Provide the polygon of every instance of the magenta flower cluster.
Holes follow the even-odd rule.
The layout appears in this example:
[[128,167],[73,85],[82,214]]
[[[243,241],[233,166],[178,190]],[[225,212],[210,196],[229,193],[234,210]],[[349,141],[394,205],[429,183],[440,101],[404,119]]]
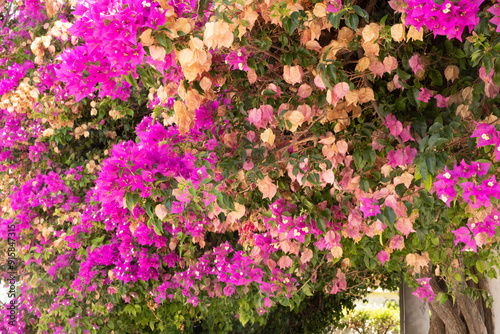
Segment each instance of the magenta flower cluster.
[[466,26],[471,34],[472,31],[479,22],[477,15],[480,6],[483,0],[461,0],[456,2],[447,0],[440,4],[430,0],[406,0],[407,6],[402,10],[407,14],[405,24],[414,26],[420,30],[424,25],[433,32],[434,36],[441,35],[445,35],[451,38],[456,38],[461,41],[463,32]]
[[77,101],[92,94],[99,85],[99,97],[109,96],[126,100],[130,93],[130,84],[121,77],[132,73],[134,79],[138,77],[136,70],[137,66],[144,63],[151,65],[162,73],[176,66],[174,53],[167,55],[164,60],[153,60],[150,56],[146,56],[146,51],[142,43],[138,42],[138,35],[149,28],[156,30],[160,26],[165,23],[165,13],[158,3],[138,0],[126,0],[121,2],[100,0],[102,1],[83,2],[77,5],[74,14],[79,18],[69,30],[72,35],[83,39],[85,43],[72,49],[67,49],[61,56],[61,65],[56,70],[57,78],[66,85],[65,95],[74,95]]
[[431,278],[420,278],[416,280],[418,282],[420,286],[412,294],[419,298],[422,302],[427,302],[427,303],[431,302],[435,299],[436,295],[433,290],[430,284],[430,282]]
[[[491,163],[473,161],[468,165],[463,159],[459,164],[455,164],[452,169],[445,168],[444,172],[439,174],[436,178],[437,180],[434,184],[437,196],[443,200],[449,208],[452,201],[460,197],[464,201],[473,209],[492,207],[492,198],[500,200],[500,185],[496,179],[495,175],[491,175],[490,170]],[[462,251],[468,250],[477,251],[478,241],[478,234],[483,233],[490,238],[496,233],[496,229],[500,224],[500,214],[496,208],[492,208],[494,209],[483,219],[476,221],[470,221],[467,225],[452,231],[455,235],[455,246],[462,242],[465,246]],[[495,161],[500,161],[500,131],[496,130],[495,126],[483,123],[479,123],[471,136],[473,138],[477,138],[477,147],[494,146],[494,151]],[[482,245],[481,241],[478,246]]]

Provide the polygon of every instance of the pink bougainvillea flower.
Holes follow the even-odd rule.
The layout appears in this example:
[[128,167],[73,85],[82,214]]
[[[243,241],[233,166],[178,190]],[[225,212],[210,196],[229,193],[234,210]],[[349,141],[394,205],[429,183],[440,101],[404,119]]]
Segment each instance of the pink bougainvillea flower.
[[[479,208],[482,204],[486,207],[492,206],[489,200],[489,194],[485,193],[481,186],[479,186],[471,182],[465,182],[460,184],[464,190],[463,195],[464,200],[473,208]],[[473,198],[470,197],[473,196]]]
[[485,84],[485,95],[491,98],[495,98],[498,94],[500,92],[500,88],[493,80],[493,75],[495,72],[493,68],[487,76],[486,73],[485,66],[482,66],[479,71],[480,78],[482,79]]
[[436,295],[432,289],[431,285],[430,287],[430,282],[431,278],[421,278],[416,280],[419,284],[421,286],[417,288],[415,292],[411,293],[414,295],[419,298],[422,302],[431,302],[435,299]]
[[232,70],[238,70],[249,71],[250,69],[247,64],[248,55],[246,53],[243,47],[241,49],[232,52],[228,54],[225,58],[225,63],[229,65]]
[[409,60],[409,65],[414,73],[416,74],[418,71],[419,70],[423,70],[423,68],[420,62],[420,59],[418,54],[414,54]]
[[348,83],[344,82],[340,82],[335,85],[333,90],[328,90],[327,95],[327,101],[335,106],[336,106],[338,101],[346,96],[349,91],[349,87]]
[[394,168],[398,166],[403,166],[407,164],[412,164],[413,160],[417,154],[417,149],[415,148],[411,148],[410,146],[406,146],[406,148],[402,149],[402,148],[395,151],[394,150],[390,151],[387,157],[389,161],[389,165]]
[[298,93],[297,93],[300,99],[304,99],[310,96],[312,92],[312,88],[307,84],[302,84],[299,88]]
[[330,12],[335,13],[339,12],[342,6],[342,1],[340,0],[330,0],[330,2],[327,8],[327,11]]
[[[377,76],[382,77],[383,75],[386,71],[386,67],[383,65],[385,64],[379,61],[375,61],[377,62],[372,62],[369,66],[370,70],[374,73],[376,79]],[[387,72],[391,72],[389,71],[387,71]],[[397,65],[397,62],[396,63]]]
[[487,173],[491,165],[491,163],[474,162],[472,160],[471,165],[469,165],[463,160],[462,160],[459,165],[454,167],[455,172],[458,177],[462,177],[468,179],[472,176],[478,175],[477,176],[481,177]]
[[472,175],[476,175],[479,177],[481,177],[487,174],[489,169],[491,165],[491,163],[485,163],[481,162],[471,161],[471,166],[470,170]]
[[420,90],[419,96],[417,99],[423,102],[429,102],[430,98],[434,97],[433,96],[433,91],[422,87]]
[[456,230],[452,231],[452,232],[455,236],[455,247],[459,242],[463,242],[466,246],[461,250],[464,251],[471,250],[475,252],[477,252],[477,246],[475,240],[472,238],[470,230],[467,227],[463,226]]
[[389,247],[395,250],[395,249],[399,249],[400,250],[404,248],[404,238],[400,235],[395,235],[394,237],[390,239],[389,243]]
[[401,89],[404,90],[404,86],[403,88],[400,82],[400,80],[403,82],[407,82],[404,80],[402,80],[399,78],[400,77],[396,74],[393,78],[394,87],[397,89]]
[[328,292],[331,294],[335,294],[346,289],[347,287],[346,276],[338,267],[336,277],[333,281],[331,290]]
[[497,132],[495,126],[485,123],[476,123],[477,125],[476,130],[472,133],[471,138],[478,138],[477,143],[477,147],[480,147],[494,144],[498,141]]
[[466,26],[471,33],[479,22],[477,15],[480,6],[483,0],[464,0],[457,2],[453,2],[447,0],[440,4],[431,1],[423,0],[407,0],[406,5],[401,9],[407,14],[405,24],[414,26],[418,29],[425,25],[433,32],[434,36],[441,35],[446,35],[450,38],[456,38],[462,41],[462,34]]
[[382,262],[382,265],[385,265],[385,262],[389,259],[389,255],[388,254],[386,251],[383,250],[381,251],[377,254],[377,259]]
[[488,13],[489,12],[495,16],[489,20],[489,23],[493,24],[497,26],[496,31],[496,32],[500,32],[500,3],[497,2],[497,3],[488,9]]
[[437,102],[437,106],[441,108],[445,108],[448,107],[448,101],[450,98],[451,97],[446,97],[446,98],[439,94],[437,94],[433,97],[435,98]]
[[492,175],[491,177],[482,181],[481,187],[485,193],[486,194],[493,197],[500,198],[500,186],[496,180],[495,175]]
[[368,217],[375,216],[379,213],[381,213],[379,205],[377,200],[373,199],[366,198],[362,198],[361,201],[360,206],[360,210],[363,212],[365,220]]
[[409,218],[399,218],[395,225],[397,230],[403,234],[404,234],[407,238],[409,234],[413,232],[417,232],[413,229],[413,224]]
[[400,135],[401,138],[403,143],[407,142],[408,141],[415,141],[415,140],[410,133],[410,126],[404,127]]
[[390,134],[394,136],[395,137],[399,136],[403,130],[403,127],[401,122],[397,120],[397,118],[392,114],[388,114],[386,117],[385,121],[385,125],[389,128],[390,132]]

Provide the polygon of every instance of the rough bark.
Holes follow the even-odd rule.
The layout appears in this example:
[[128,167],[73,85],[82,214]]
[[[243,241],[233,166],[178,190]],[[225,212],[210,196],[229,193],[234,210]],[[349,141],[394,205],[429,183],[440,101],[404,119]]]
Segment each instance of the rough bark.
[[432,303],[428,303],[431,311],[431,315],[430,324],[429,334],[441,334],[446,332],[445,329],[445,325],[441,319],[437,314],[432,305]]
[[[457,311],[449,299],[444,304],[440,304],[436,301],[431,302],[430,304],[434,311],[437,316],[441,319],[445,326],[446,333],[461,334],[468,334],[466,325],[460,318]],[[430,282],[431,286],[436,294],[443,291],[442,290],[434,278]]]
[[[494,334],[494,327],[492,311],[486,307],[485,302],[481,296],[477,301],[473,301],[468,297],[463,294],[464,290],[468,286],[472,288],[489,291],[487,281],[481,280],[476,284],[471,281],[464,283],[465,279],[462,275],[462,283],[456,285],[454,289],[455,301],[455,305],[449,300],[445,303],[441,305],[435,301],[429,303],[432,313],[429,334],[436,334],[440,333],[453,334]],[[434,278],[430,282],[431,286],[436,294],[440,292],[447,292],[446,287]]]
[[459,306],[460,310],[463,315],[465,319],[466,324],[470,334],[488,334],[486,327],[484,323],[484,319],[478,309],[475,303],[468,298],[457,291],[456,295],[456,299]]

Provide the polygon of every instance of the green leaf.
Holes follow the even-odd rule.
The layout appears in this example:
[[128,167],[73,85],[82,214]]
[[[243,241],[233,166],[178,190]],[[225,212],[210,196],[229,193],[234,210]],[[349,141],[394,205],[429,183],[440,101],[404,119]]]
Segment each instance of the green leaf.
[[276,92],[270,89],[265,89],[262,94],[265,96],[272,96],[276,94]]
[[441,74],[438,70],[437,70],[434,69],[429,71],[429,76],[432,82],[431,83],[432,85],[437,86],[442,86],[443,84],[443,78]]
[[435,175],[437,171],[436,170],[436,157],[434,153],[435,152],[432,152],[428,154],[427,155],[425,159],[426,159],[426,163],[428,171],[433,175]]
[[132,212],[139,200],[139,195],[134,193],[126,193],[125,195],[126,205],[129,210]]
[[422,177],[424,181],[428,180],[428,171],[427,164],[421,160],[419,168],[420,174]]
[[465,58],[466,56],[464,52],[460,49],[455,49],[453,54],[455,57],[460,59],[461,58]]
[[419,107],[420,107],[421,103],[421,101],[417,99],[419,96],[419,91],[417,88],[413,87],[412,86],[409,90],[408,95],[407,94],[409,102],[414,106]]
[[239,319],[241,323],[243,326],[244,328],[246,324],[250,320],[250,316],[245,312],[240,312],[239,315]]
[[335,83],[337,83],[338,79],[336,71],[336,66],[332,64],[328,64],[326,68],[327,70],[327,74],[330,79]]
[[290,300],[288,298],[284,297],[282,297],[279,302],[280,302],[281,305],[286,306],[290,306]]
[[411,75],[402,70],[403,69],[397,68],[396,71],[397,74],[401,80],[409,80],[411,77]]
[[303,286],[302,290],[306,296],[313,296],[313,293],[312,293],[308,284],[307,284]]
[[432,175],[428,175],[428,179],[426,180],[424,180],[423,185],[424,183],[424,188],[428,191],[430,191],[430,189],[432,186],[433,182]]
[[345,10],[341,10],[341,11],[335,14],[332,13],[329,20],[334,29],[338,29],[340,24],[340,21],[342,17],[345,12]]
[[333,90],[333,87],[330,82],[327,78],[326,76],[326,72],[325,71],[321,71],[320,74],[321,74],[321,78],[323,82],[328,89]]
[[388,207],[386,206],[383,211],[385,217],[387,217],[389,222],[391,226],[394,226],[395,221],[396,217],[396,215],[394,211],[391,207]]
[[359,6],[358,5],[354,5],[353,8],[356,13],[360,16],[366,19],[367,22],[369,20],[369,16],[367,12]]
[[227,15],[227,12],[225,11],[222,12],[223,20],[229,24],[233,24],[234,22],[231,20],[230,19]]
[[171,53],[172,51],[172,43],[170,39],[166,37],[166,35],[162,33],[158,33],[155,37],[160,45],[165,48],[167,54]]
[[316,222],[316,227],[321,231],[324,233],[326,232],[326,222],[324,218],[320,218],[322,219],[317,219]]
[[477,269],[479,273],[483,273],[485,270],[485,266],[483,261],[482,260],[478,260],[476,263],[476,269]]
[[291,17],[285,18],[283,20],[283,28],[284,26],[286,32],[290,35],[292,35],[298,24],[299,12],[294,12],[289,16]]
[[440,292],[439,292],[436,298],[436,301],[440,304],[441,304],[445,303],[448,299],[448,295],[446,293]]
[[359,23],[359,19],[358,15],[354,14],[348,14],[346,18],[345,19],[346,25],[353,30],[356,31]]

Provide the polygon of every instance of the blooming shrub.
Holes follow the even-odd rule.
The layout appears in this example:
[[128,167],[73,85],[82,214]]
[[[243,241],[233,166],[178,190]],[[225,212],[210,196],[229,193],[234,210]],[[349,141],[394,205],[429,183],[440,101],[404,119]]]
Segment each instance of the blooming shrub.
[[[462,283],[495,276],[500,189],[498,185],[500,60],[498,41],[498,4],[490,2],[377,2],[375,6],[352,1],[244,1],[33,0],[1,2],[0,99],[0,229],[4,279],[14,269],[20,283],[15,321],[2,309],[1,332],[16,326],[18,333],[193,332],[200,323],[216,333],[230,332],[235,318],[244,326],[263,324],[278,304],[296,310],[308,296],[343,294],[346,304],[356,289],[393,285],[402,273],[421,299],[444,301],[430,283],[436,276],[459,293],[468,293]],[[15,261],[5,255],[15,244]]]

